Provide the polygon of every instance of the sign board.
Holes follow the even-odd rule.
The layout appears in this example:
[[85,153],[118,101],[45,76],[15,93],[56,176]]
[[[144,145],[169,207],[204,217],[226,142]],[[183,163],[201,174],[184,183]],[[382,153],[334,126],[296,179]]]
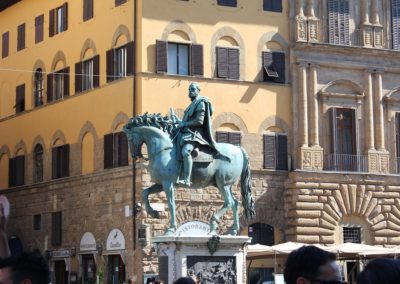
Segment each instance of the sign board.
[[181,225],[176,231],[176,235],[179,236],[203,236],[208,235],[210,231],[210,227],[207,223],[199,221],[191,221]]
[[96,249],[96,241],[92,233],[88,232],[85,232],[81,239],[80,244],[80,251],[95,251]]
[[106,248],[108,250],[124,250],[125,248],[125,239],[123,233],[118,229],[113,229],[109,234],[107,239]]
[[51,257],[54,258],[66,258],[70,257],[70,251],[68,250],[53,250],[55,251],[51,251]]

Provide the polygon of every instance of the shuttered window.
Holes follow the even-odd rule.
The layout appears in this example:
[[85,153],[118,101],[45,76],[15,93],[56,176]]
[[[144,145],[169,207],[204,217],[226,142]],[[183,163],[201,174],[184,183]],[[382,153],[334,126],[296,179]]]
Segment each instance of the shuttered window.
[[42,68],[41,70],[40,68],[35,71],[34,80],[34,100],[35,107],[42,105],[43,103],[44,90],[43,85],[43,75]]
[[92,18],[93,18],[93,0],[83,0],[83,21],[86,21]]
[[239,59],[239,49],[235,48],[226,48],[218,47],[216,48],[217,58],[217,77],[220,78],[224,78],[229,79],[238,80],[240,76]]
[[391,2],[392,26],[392,39],[393,49],[398,50],[400,50],[400,0],[392,0]]
[[278,12],[282,12],[282,0],[263,0],[263,10],[266,11]]
[[35,43],[39,43],[39,42],[43,41],[44,37],[44,15],[41,15],[35,18]]
[[217,0],[217,4],[220,6],[224,6],[235,7],[237,6],[237,1],[235,0]]
[[107,82],[109,82],[123,78],[127,76],[133,75],[134,67],[133,55],[134,51],[134,42],[130,42],[125,45],[114,49],[109,50],[106,52],[107,78]]
[[227,143],[239,146],[241,145],[241,133],[239,132],[233,132],[221,131],[217,131],[216,134],[216,142],[221,143]]
[[16,113],[19,113],[24,111],[25,109],[25,84],[23,84],[16,87],[16,100],[15,107]]
[[8,56],[9,54],[9,32],[6,32],[2,34],[2,58],[4,58]]
[[56,34],[66,31],[68,28],[68,3],[66,2],[61,6],[56,8],[49,11],[49,36],[51,37],[55,35]]
[[285,54],[282,52],[262,52],[263,67],[264,81],[274,82],[279,83],[285,83]]
[[329,44],[345,45],[350,45],[349,28],[349,0],[328,0],[328,17],[329,39]]
[[52,148],[52,179],[56,179],[69,176],[69,160],[70,146],[71,145],[68,144],[64,145]]
[[60,246],[62,243],[62,213],[61,211],[59,212],[54,212],[52,213],[51,234],[51,244],[54,246]]
[[340,108],[329,108],[330,127],[331,147],[330,149],[332,154],[337,154],[356,155],[356,130],[355,111],[354,109]]
[[128,165],[128,143],[126,135],[122,131],[117,133],[112,133],[104,136],[104,168],[106,169],[120,167]]
[[284,170],[288,170],[288,161],[287,142],[287,138],[286,134],[278,133],[273,133],[269,134],[263,135],[264,160],[264,168],[269,169]]
[[204,72],[203,67],[203,45],[193,44],[185,44],[156,40],[156,71],[159,73],[166,73],[171,74],[184,75],[203,76]]
[[87,90],[95,88],[99,86],[99,57],[98,55],[94,57],[85,61],[76,63],[75,66],[75,91],[76,93]]
[[34,182],[42,182],[43,180],[43,149],[42,145],[38,144],[37,144],[34,149]]
[[24,185],[24,181],[25,171],[24,173],[25,167],[25,156],[17,156],[17,157],[9,159],[9,186],[12,187]]
[[67,67],[54,73],[48,74],[47,81],[47,102],[49,102],[62,99],[63,98],[69,96],[69,89],[70,77],[69,79],[70,73],[70,69],[71,68]]
[[122,4],[127,2],[127,0],[115,0],[115,6],[118,6]]
[[25,23],[18,26],[17,39],[17,51],[23,50],[25,47]]
[[41,214],[37,214],[33,216],[33,230],[38,231],[36,230],[41,230],[42,224],[42,218]]

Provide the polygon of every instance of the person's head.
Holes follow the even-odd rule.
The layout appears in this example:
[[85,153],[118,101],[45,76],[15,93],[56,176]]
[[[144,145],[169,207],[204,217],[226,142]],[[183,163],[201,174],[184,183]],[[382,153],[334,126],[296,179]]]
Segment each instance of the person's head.
[[157,278],[156,280],[155,278],[154,284],[164,284],[163,280]]
[[356,282],[358,284],[379,284],[383,283],[388,284],[396,284],[400,283],[400,260],[386,259],[381,258],[375,259],[370,261],[359,275]]
[[182,277],[178,279],[173,283],[176,284],[196,284],[195,280],[193,278],[189,277]]
[[189,90],[189,96],[192,100],[196,98],[199,94],[200,92],[200,88],[198,84],[196,83],[191,83],[189,86],[188,92]]
[[334,254],[320,249],[311,245],[309,246],[304,246],[290,253],[285,264],[284,274],[284,278],[287,284],[325,284],[323,283],[337,284],[341,283],[341,276],[339,268],[335,261],[335,256]]
[[0,284],[49,284],[49,269],[46,261],[41,254],[37,251],[30,253],[26,253],[26,252],[16,256],[11,256],[6,258],[0,259]]

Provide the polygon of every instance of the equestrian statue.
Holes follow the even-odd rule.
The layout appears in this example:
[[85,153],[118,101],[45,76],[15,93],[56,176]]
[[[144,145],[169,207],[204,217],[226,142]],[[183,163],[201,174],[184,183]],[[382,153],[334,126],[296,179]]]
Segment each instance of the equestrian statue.
[[229,235],[237,235],[239,228],[239,221],[238,202],[232,192],[232,185],[240,178],[241,193],[244,212],[247,219],[253,219],[255,215],[254,201],[251,193],[250,168],[247,152],[242,147],[224,143],[215,143],[212,134],[211,119],[213,110],[212,105],[208,98],[200,96],[200,86],[196,83],[191,83],[189,87],[189,97],[192,103],[186,108],[182,120],[178,118],[172,110],[166,117],[159,114],[145,114],[131,118],[123,129],[127,136],[132,158],[136,159],[142,157],[141,148],[144,143],[147,147],[149,163],[148,168],[154,185],[144,190],[142,195],[146,211],[152,218],[160,218],[159,213],[151,207],[148,199],[149,195],[165,191],[170,214],[170,224],[164,235],[173,235],[176,229],[175,200],[175,186],[187,188],[203,188],[207,186],[217,186],[224,200],[223,207],[213,215],[210,221],[210,234],[216,235],[220,219],[230,207],[233,212],[233,224],[229,231]]

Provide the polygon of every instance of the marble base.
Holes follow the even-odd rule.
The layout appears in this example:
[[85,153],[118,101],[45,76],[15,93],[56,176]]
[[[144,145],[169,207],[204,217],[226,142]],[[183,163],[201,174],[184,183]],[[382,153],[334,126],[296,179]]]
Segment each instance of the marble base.
[[159,277],[167,283],[172,283],[181,276],[195,275],[202,277],[204,282],[211,283],[237,283],[239,284],[246,283],[246,254],[245,246],[251,239],[246,236],[218,236],[216,240],[209,242],[213,238],[210,235],[206,236],[184,236],[180,237],[174,236],[163,236],[153,237],[151,240],[156,249],[157,254],[159,258]]

